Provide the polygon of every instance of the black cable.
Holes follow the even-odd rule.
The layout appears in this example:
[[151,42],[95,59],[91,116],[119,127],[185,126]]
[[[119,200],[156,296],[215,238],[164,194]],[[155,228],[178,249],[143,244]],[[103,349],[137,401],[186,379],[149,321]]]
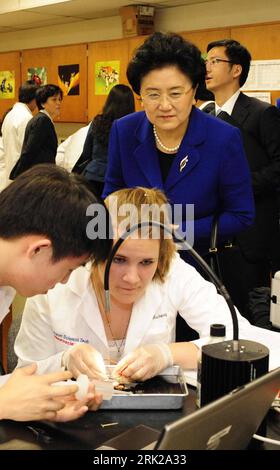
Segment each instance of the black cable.
[[181,243],[184,247],[188,249],[191,255],[208,275],[213,282],[217,289],[224,298],[230,310],[233,324],[233,340],[237,342],[239,338],[238,321],[234,305],[226,288],[221,281],[204,260],[191,246],[184,238],[177,234],[170,228],[161,222],[153,221],[145,221],[134,225],[121,235],[113,247],[106,264],[104,275],[105,305],[106,311],[110,311],[109,279],[109,275],[111,264],[116,253],[122,243],[136,230],[143,227],[158,227],[171,234],[173,238]]

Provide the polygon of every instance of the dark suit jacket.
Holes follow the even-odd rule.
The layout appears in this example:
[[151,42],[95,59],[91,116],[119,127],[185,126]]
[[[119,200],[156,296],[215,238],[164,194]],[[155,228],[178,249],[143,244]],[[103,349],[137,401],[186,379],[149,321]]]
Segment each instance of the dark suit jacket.
[[88,181],[98,181],[104,183],[106,168],[107,168],[108,148],[108,144],[101,143],[96,136],[94,121],[92,121],[87,134],[84,144],[82,153],[72,170],[72,172],[76,172],[79,173],[78,168],[84,164],[85,165],[82,171],[82,173]]
[[104,197],[116,190],[126,187],[142,186],[147,187],[156,187],[164,191],[171,204],[183,205],[183,219],[182,228],[186,231],[186,216],[184,208],[186,204],[194,204],[194,234],[195,246],[202,253],[204,248],[209,246],[211,227],[214,214],[220,213],[220,232],[224,239],[243,230],[252,223],[254,215],[254,208],[249,170],[245,155],[239,130],[219,121],[215,118],[193,108],[190,116],[189,125],[165,182],[162,181],[158,154],[155,144],[152,126],[144,112],[137,112],[115,121],[111,129],[108,164],[105,180]]
[[54,126],[50,118],[45,114],[40,112],[30,120],[26,127],[24,140],[21,154],[19,159],[11,174],[14,173],[14,178],[36,164],[43,163],[55,163],[55,159],[57,150],[57,138]]
[[254,225],[238,236],[238,239],[242,250],[249,261],[256,261],[267,258],[269,252],[271,257],[280,259],[280,235],[278,223],[278,217],[277,196],[276,189],[280,187],[280,111],[274,106],[254,98],[252,98],[240,93],[232,112],[231,116],[223,114],[219,115],[218,117],[233,125],[237,126],[241,131],[243,138],[245,151],[248,161],[252,176],[256,210],[256,217]]

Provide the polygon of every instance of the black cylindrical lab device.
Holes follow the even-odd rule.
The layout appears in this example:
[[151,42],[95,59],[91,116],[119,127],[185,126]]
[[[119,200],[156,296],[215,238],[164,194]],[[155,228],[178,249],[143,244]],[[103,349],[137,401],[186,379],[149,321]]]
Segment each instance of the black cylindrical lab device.
[[238,350],[234,352],[233,341],[224,341],[219,343],[202,346],[201,379],[201,406],[206,404],[228,393],[239,386],[243,385],[263,375],[268,372],[269,358],[269,352],[268,348],[261,344],[256,342],[245,340],[238,340]]
[[[215,344],[209,344],[202,347],[201,366],[201,406],[206,404],[228,393],[238,387],[247,383],[264,374],[268,371],[269,351],[266,347],[256,342],[245,340],[239,340],[238,327],[238,321],[236,311],[227,289],[208,265],[192,247],[189,243],[180,236],[175,235],[175,238],[182,243],[184,247],[188,249],[190,254],[207,274],[225,300],[230,311],[233,324],[233,340],[220,342]],[[172,228],[158,221],[143,220],[129,228],[117,241],[114,246],[107,261],[104,273],[105,307],[106,312],[110,312],[109,272],[114,257],[121,244],[136,230],[143,227],[149,227],[153,226],[162,228],[168,233],[173,234]]]

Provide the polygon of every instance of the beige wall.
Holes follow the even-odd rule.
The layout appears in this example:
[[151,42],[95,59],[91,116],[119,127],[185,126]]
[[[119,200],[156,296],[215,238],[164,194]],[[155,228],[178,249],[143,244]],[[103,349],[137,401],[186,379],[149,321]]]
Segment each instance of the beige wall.
[[15,32],[0,33],[0,51],[5,51],[53,46],[60,45],[83,43],[94,41],[98,41],[106,39],[116,39],[122,37],[121,22],[120,16],[78,22],[62,25],[58,25]]
[[[60,123],[56,122],[55,125],[56,132],[58,137],[58,141],[59,143],[64,140],[69,136],[76,132],[76,131],[87,124],[83,123]],[[63,107],[63,103],[62,101],[62,105]]]
[[220,27],[249,24],[254,23],[260,23],[280,20],[280,4],[279,0],[217,0],[217,1],[195,4],[167,9],[157,10],[157,28],[163,30],[184,31]]

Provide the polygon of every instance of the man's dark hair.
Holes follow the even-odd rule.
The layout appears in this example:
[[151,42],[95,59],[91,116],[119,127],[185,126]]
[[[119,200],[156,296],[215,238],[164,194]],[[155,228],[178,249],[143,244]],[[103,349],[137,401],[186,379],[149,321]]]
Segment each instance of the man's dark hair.
[[230,60],[231,64],[238,64],[242,66],[242,71],[239,80],[240,87],[242,87],[246,81],[249,73],[251,59],[251,55],[247,49],[237,41],[232,39],[225,39],[214,41],[208,44],[207,49],[208,53],[212,48],[219,47],[225,47],[225,53],[228,59]]
[[143,44],[136,51],[132,59],[128,65],[127,72],[127,78],[135,93],[140,94],[141,83],[143,78],[151,71],[157,69],[161,69],[166,66],[177,66],[180,71],[190,79],[194,88],[196,85],[205,80],[205,65],[199,49],[193,44],[187,41],[181,36],[174,33],[166,33],[156,32],[147,38]]
[[27,104],[31,102],[31,101],[35,99],[36,91],[38,88],[38,86],[35,81],[31,80],[28,80],[22,84],[19,88],[18,97],[19,102]]
[[92,217],[86,215],[87,208],[92,204],[99,204],[102,212],[102,220],[97,219],[99,223],[104,225],[108,233],[110,229],[110,219],[109,214],[102,201],[98,199],[90,190],[82,176],[74,174],[52,164],[38,164],[23,173],[12,183],[0,193],[0,237],[4,239],[11,239],[34,234],[46,236],[52,243],[53,260],[57,261],[68,256],[78,257],[87,254],[98,261],[105,261],[111,248],[111,241],[109,236],[92,240],[87,237],[86,228]]
[[40,110],[43,109],[43,105],[50,97],[59,95],[62,100],[63,96],[63,93],[59,86],[52,84],[48,84],[38,87],[37,86],[36,96],[35,96],[38,109]]

